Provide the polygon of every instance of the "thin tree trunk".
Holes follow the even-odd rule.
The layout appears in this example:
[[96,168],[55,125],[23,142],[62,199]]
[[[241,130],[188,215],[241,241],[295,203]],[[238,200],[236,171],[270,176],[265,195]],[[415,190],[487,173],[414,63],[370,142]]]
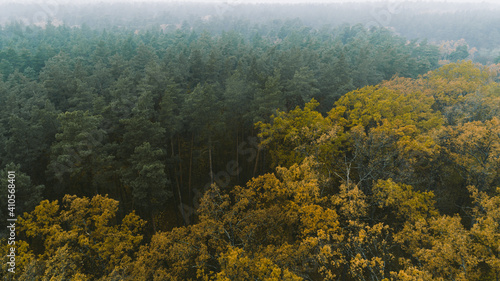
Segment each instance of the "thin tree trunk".
[[188,184],[189,196],[189,200],[191,200],[192,196],[192,175],[192,165],[193,155],[194,137],[194,133],[192,133],[192,135],[190,147],[190,158],[189,167]]
[[[171,190],[174,202],[174,204],[172,204],[172,206],[176,215],[176,221],[179,222],[179,219],[177,211],[176,213],[175,202],[175,198],[176,190],[174,184],[171,184]],[[172,153],[171,158],[174,159],[174,158],[173,143],[172,145]],[[174,167],[174,178],[176,178],[175,169],[175,164]],[[180,205],[183,202],[179,202]],[[182,220],[184,220],[184,217],[182,217]],[[168,150],[167,148],[167,152],[168,154]]]
[[151,211],[151,220],[153,228],[153,232],[155,233],[157,232],[156,227],[155,221],[154,212]]
[[119,194],[120,202],[125,202],[123,203],[127,205],[126,206],[130,203],[128,199],[128,196],[125,195],[126,191],[119,178],[120,177],[115,174],[114,176],[113,176],[117,194]]
[[181,144],[180,137],[178,137],[178,146],[179,162],[179,171],[180,185],[182,188],[183,184],[183,179],[182,166],[181,149]]
[[[92,186],[90,185],[94,184],[94,182],[93,178],[94,178],[93,166],[91,163],[90,167],[89,176],[89,185]],[[99,185],[97,184],[95,184],[95,195],[99,194]]]
[[[177,175],[177,167],[176,169],[174,164],[174,171],[175,175],[176,183],[178,194],[179,203],[179,207],[185,226],[187,221],[184,211],[184,208],[182,198],[180,186],[179,181],[179,179]],[[172,153],[172,157],[174,154],[174,146],[173,137],[171,140]]]
[[212,163],[212,147],[211,149],[212,144],[211,140],[211,136],[209,134],[209,160],[210,178],[211,186],[214,182],[213,168]]
[[238,151],[239,143],[238,134],[238,130],[237,128],[236,135],[236,167],[237,175],[236,173],[237,179],[237,184],[239,184],[239,173],[240,175],[239,170],[239,155]]
[[257,171],[259,158],[260,152],[261,151],[260,146],[257,151],[257,154],[254,167],[253,173],[252,177],[255,177]]

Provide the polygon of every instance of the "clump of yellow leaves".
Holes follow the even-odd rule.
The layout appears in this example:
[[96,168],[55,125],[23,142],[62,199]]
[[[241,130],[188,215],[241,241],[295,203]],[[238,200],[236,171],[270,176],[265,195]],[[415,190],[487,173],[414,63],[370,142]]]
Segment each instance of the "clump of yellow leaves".
[[[85,197],[81,198],[75,196],[65,195],[61,207],[57,201],[42,201],[33,212],[25,214],[19,221],[20,231],[32,242],[31,246],[35,252],[42,252],[37,261],[24,271],[25,276],[42,274],[46,280],[87,280],[106,276],[125,264],[131,261],[133,255],[142,239],[141,230],[145,222],[133,213],[128,214],[119,222],[116,217],[118,206],[118,201],[98,195],[90,199]],[[45,268],[40,273],[41,268]]]

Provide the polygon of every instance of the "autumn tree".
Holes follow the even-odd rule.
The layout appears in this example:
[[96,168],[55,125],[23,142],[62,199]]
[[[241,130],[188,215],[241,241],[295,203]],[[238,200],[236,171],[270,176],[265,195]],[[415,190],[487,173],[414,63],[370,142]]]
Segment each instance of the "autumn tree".
[[457,126],[450,126],[444,127],[436,133],[437,142],[442,146],[443,155],[452,161],[453,165],[465,181],[465,185],[473,185],[481,191],[491,190],[500,184],[499,180],[500,162],[500,121],[497,117],[493,117],[490,121],[477,121],[465,123]]
[[[208,278],[217,280],[259,278],[289,278],[286,280],[300,280],[296,277],[321,276],[318,264],[322,262],[314,257],[329,243],[334,243],[340,238],[336,212],[326,207],[326,200],[321,195],[317,175],[312,166],[313,162],[307,160],[301,165],[294,165],[290,169],[278,168],[277,175],[269,174],[253,179],[244,187],[239,186],[230,191],[224,191],[214,185],[207,191],[202,199],[198,214],[200,223],[176,229],[168,233],[161,233],[154,236],[151,245],[142,249],[138,261],[135,274],[136,278],[150,278],[157,281],[162,278],[181,279]],[[160,266],[165,263],[172,265],[167,268]],[[228,266],[232,261],[237,268]],[[188,270],[194,266],[197,270]],[[252,268],[249,272],[242,270]],[[329,249],[335,252],[334,248]]]
[[[339,125],[344,128],[345,137],[349,139],[349,145],[342,149],[346,155],[341,167],[335,169],[340,172],[340,177],[347,181],[347,172],[352,177],[357,177],[356,181],[360,182],[390,177],[402,179],[415,178],[414,169],[421,165],[435,153],[436,146],[428,132],[442,124],[442,118],[439,112],[435,112],[432,108],[434,102],[433,98],[420,92],[401,93],[384,87],[374,87],[370,86],[348,93],[338,101],[330,112],[328,117],[332,123]],[[353,167],[357,167],[356,174],[349,171]],[[384,175],[384,171],[390,172]]]
[[66,195],[63,200],[61,205],[56,201],[43,200],[31,213],[26,213],[19,221],[19,234],[26,238],[32,250],[38,256],[37,260],[38,266],[25,266],[26,272],[20,274],[30,275],[29,270],[40,270],[40,264],[43,268],[40,274],[44,280],[54,279],[59,280],[81,280],[98,279],[112,273],[116,269],[131,261],[134,253],[142,240],[141,230],[145,223],[134,213],[130,213],[122,218],[117,218],[118,202],[105,196],[98,195],[91,198]]
[[[463,101],[466,95],[479,90],[484,86],[492,81],[493,73],[488,67],[474,64],[470,61],[462,61],[445,65],[440,68],[430,72],[425,75],[428,85],[431,89],[436,100],[435,108],[443,111],[449,107]],[[454,123],[451,116],[445,113],[446,114],[450,123]]]
[[271,158],[271,167],[283,166],[288,167],[300,162],[307,157],[314,156],[320,161],[332,161],[330,153],[334,153],[331,148],[332,144],[327,141],[336,142],[335,138],[340,134],[340,128],[332,123],[329,119],[325,118],[318,112],[314,109],[320,104],[313,98],[302,110],[299,106],[288,112],[282,111],[278,111],[276,115],[272,115],[270,123],[257,122],[256,125],[260,130],[259,136],[262,140],[261,145],[269,150]]
[[481,277],[485,280],[498,280],[500,277],[500,254],[499,250],[500,240],[499,234],[500,228],[499,222],[500,208],[500,189],[498,188],[490,196],[485,192],[481,192],[473,186],[469,186],[469,190],[474,201],[475,206],[472,213],[474,220],[472,227],[470,230],[474,243],[475,256],[481,257],[480,263],[486,265],[482,272]]

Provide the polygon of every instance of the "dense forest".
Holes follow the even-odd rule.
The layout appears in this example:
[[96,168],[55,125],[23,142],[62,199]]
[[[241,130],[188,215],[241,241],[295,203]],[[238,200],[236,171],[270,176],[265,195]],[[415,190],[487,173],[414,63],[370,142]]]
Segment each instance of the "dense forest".
[[[8,255],[3,257],[1,280],[500,280],[500,63],[484,58],[479,63],[472,50],[473,41],[445,38],[446,44],[431,43],[421,35],[404,37],[392,28],[358,23],[308,24],[308,18],[261,20],[249,24],[244,19],[227,17],[209,20],[194,16],[171,26],[147,21],[138,12],[138,17],[118,25],[113,18],[106,23],[25,24],[21,21],[6,22],[0,30],[0,197],[0,219],[5,222],[16,213],[15,273],[9,272]],[[5,253],[10,253],[9,228],[0,229],[0,241]],[[9,187],[15,185],[15,210],[8,206]],[[492,51],[497,47],[477,42]]]

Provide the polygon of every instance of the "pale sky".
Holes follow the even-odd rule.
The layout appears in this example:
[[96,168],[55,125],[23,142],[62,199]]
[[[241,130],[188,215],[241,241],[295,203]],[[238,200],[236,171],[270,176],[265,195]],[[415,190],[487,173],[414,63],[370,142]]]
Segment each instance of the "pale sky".
[[497,3],[497,0],[0,0],[0,3],[12,2],[21,3],[44,3],[50,5],[68,3],[88,3],[111,2],[189,2],[222,3],[232,4],[245,3],[258,3],[256,2],[265,3],[309,3],[314,2],[329,3],[352,2],[388,2],[390,3],[399,2],[457,2],[480,3],[485,2]]

